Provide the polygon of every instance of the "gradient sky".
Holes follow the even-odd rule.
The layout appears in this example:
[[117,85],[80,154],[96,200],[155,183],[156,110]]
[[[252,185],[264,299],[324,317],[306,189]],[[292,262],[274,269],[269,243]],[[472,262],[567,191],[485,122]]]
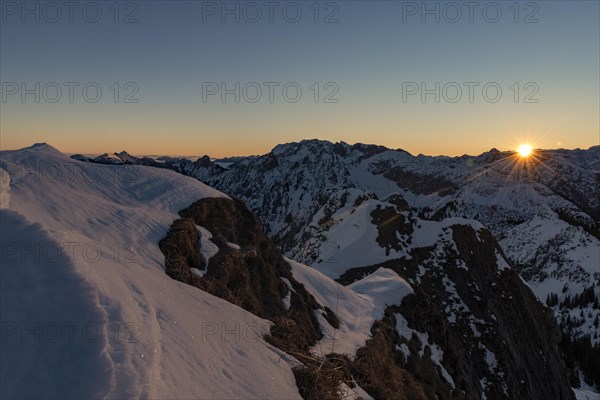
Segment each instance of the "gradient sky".
[[[600,82],[600,10],[598,1],[540,1],[520,4],[519,23],[514,23],[513,1],[496,1],[503,14],[497,24],[484,20],[481,1],[475,10],[473,22],[469,22],[468,9],[462,6],[463,16],[454,24],[445,19],[455,17],[450,8],[438,24],[430,14],[424,24],[420,15],[402,15],[408,3],[399,1],[337,1],[336,23],[322,23],[325,16],[336,9],[320,2],[319,24],[314,22],[314,1],[297,1],[303,14],[296,24],[283,19],[282,2],[275,9],[273,22],[269,22],[266,2],[256,2],[264,12],[258,24],[246,21],[255,15],[250,7],[237,24],[232,15],[223,23],[220,15],[206,15],[206,7],[225,7],[225,2],[177,1],[118,2],[121,22],[133,9],[128,3],[137,4],[136,23],[114,23],[113,0],[95,2],[103,11],[98,23],[87,22],[82,15],[82,6],[75,8],[73,23],[69,22],[66,7],[59,23],[49,23],[56,11],[40,9],[40,23],[30,14],[21,22],[23,2],[2,1],[0,72],[4,97],[1,104],[0,149],[14,149],[45,141],[65,152],[97,153],[126,150],[134,154],[210,155],[215,157],[266,153],[277,144],[309,138],[380,144],[418,154],[477,154],[492,148],[511,149],[524,140],[544,148],[585,148],[600,144],[599,105]],[[284,101],[280,85],[271,104],[265,87],[260,101],[235,103],[230,95],[224,104],[217,95],[202,101],[202,82],[225,82],[231,88],[235,82],[296,82],[304,92],[297,104]],[[484,101],[480,85],[471,104],[465,87],[460,101],[435,103],[431,94],[424,104],[416,94],[403,103],[403,82],[425,82],[429,87],[450,82],[495,82],[504,90],[497,104]],[[35,101],[31,94],[22,103],[20,95],[6,95],[9,82],[44,85],[50,82],[97,82],[104,91],[97,104],[84,101],[79,87],[71,104],[65,88],[59,102]],[[115,82],[134,82],[139,88],[138,103],[115,103],[109,87]],[[310,85],[319,81],[323,98],[325,82],[336,83],[338,103],[314,102]],[[538,103],[523,103],[526,82],[536,83]],[[520,82],[520,101],[515,103],[510,85]],[[537,23],[522,23],[534,8]],[[443,7],[444,2],[427,2],[427,7]],[[243,6],[242,2],[227,2],[228,7]],[[7,2],[20,7],[15,15]],[[292,5],[285,16],[294,18]],[[493,18],[495,9],[491,8],[486,16]],[[86,16],[93,18],[93,6]]]

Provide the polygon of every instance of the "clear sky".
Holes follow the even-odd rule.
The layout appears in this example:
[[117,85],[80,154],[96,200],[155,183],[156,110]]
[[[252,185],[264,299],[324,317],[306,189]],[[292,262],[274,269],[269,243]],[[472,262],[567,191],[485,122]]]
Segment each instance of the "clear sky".
[[[227,156],[265,153],[279,143],[311,138],[380,144],[418,154],[473,154],[496,148],[509,150],[524,140],[544,148],[585,148],[600,144],[599,110],[600,74],[600,10],[598,1],[476,2],[436,2],[376,1],[292,2],[112,1],[80,2],[71,9],[59,1],[57,6],[44,6],[44,2],[10,2],[2,1],[0,72],[2,84],[0,148],[14,149],[45,141],[66,152],[98,153],[125,150],[135,154],[163,154]],[[103,93],[94,103],[98,87]],[[299,87],[303,94],[294,102]],[[222,87],[230,93],[221,97]]]

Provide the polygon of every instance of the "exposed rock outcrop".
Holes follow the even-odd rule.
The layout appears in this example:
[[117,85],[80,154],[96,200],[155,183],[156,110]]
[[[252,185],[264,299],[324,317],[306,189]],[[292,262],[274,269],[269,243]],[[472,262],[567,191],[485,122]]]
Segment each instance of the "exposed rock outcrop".
[[[241,201],[224,198],[204,198],[180,212],[181,219],[174,222],[167,236],[159,245],[165,256],[166,273],[173,278],[200,288],[275,323],[271,331],[271,340],[282,347],[288,348],[292,346],[299,351],[305,351],[321,337],[319,324],[314,314],[314,310],[324,309],[293,277],[288,264],[279,253],[272,241],[264,234],[257,219]],[[202,258],[199,247],[200,235],[196,226],[201,226],[213,234],[211,241],[218,247],[218,251],[210,260],[210,267],[206,270],[206,262]],[[191,273],[190,268],[204,269],[206,273],[202,276]],[[289,294],[290,298],[289,306],[284,305],[283,299]],[[289,289],[283,278],[291,285]]]
[[[501,250],[489,232],[455,224],[451,229],[454,246],[438,245],[434,247],[415,249],[409,259],[390,260],[382,264],[350,270],[339,279],[346,285],[382,267],[393,269],[413,286],[414,294],[407,296],[399,307],[388,307],[385,320],[378,323],[388,327],[395,323],[400,335],[391,334],[398,357],[397,366],[408,370],[430,398],[491,399],[574,399],[567,373],[558,345],[562,335],[550,311],[539,303],[532,292],[524,283],[515,270],[498,262]],[[444,379],[445,374],[453,379],[451,383]],[[441,249],[445,257],[439,257]]]

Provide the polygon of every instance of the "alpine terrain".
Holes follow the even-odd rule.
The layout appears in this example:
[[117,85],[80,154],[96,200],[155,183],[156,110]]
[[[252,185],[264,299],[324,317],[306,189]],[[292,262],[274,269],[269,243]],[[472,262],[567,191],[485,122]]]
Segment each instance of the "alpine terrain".
[[577,151],[537,151],[535,160],[526,161],[495,150],[476,157],[428,157],[372,145],[336,143],[313,140],[279,145],[266,155],[224,160],[134,157],[123,151],[94,158],[80,155],[69,157],[46,143],[0,153],[1,310],[2,354],[0,368],[1,398],[402,399],[593,399],[600,381],[598,324],[600,289],[600,235],[600,147]]

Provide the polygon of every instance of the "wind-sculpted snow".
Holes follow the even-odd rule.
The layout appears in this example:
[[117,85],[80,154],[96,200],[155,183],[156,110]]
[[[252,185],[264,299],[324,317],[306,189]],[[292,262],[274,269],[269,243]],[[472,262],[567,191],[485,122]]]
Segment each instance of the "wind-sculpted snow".
[[[34,254],[24,259],[17,251],[17,246],[26,244],[29,250],[45,248],[52,257],[60,246],[38,223],[29,222],[24,216],[12,211],[2,210],[0,214],[0,236],[2,240],[2,266],[0,283],[1,291],[2,347],[0,366],[2,385],[0,398],[102,398],[110,393],[119,397],[127,397],[134,394],[121,385],[116,392],[117,379],[126,379],[127,372],[123,365],[123,355],[110,351],[114,338],[111,334],[107,315],[94,293],[93,287],[75,272],[75,268],[68,259],[58,264],[49,258]],[[129,339],[125,330],[123,339]]]
[[314,269],[292,261],[288,260],[295,278],[314,296],[318,303],[330,308],[340,320],[340,329],[333,329],[320,315],[322,330],[324,336],[313,349],[316,354],[321,355],[332,353],[344,354],[353,359],[357,350],[365,345],[366,340],[371,337],[371,328],[376,320],[382,319],[386,306],[399,305],[407,294],[412,293],[411,286],[396,273],[390,270],[382,269],[349,286],[343,286]]
[[11,202],[7,209],[1,210],[2,354],[1,377],[3,398],[300,398],[287,356],[262,340],[271,323],[198,289],[173,280],[165,274],[163,256],[158,246],[179,211],[200,198],[226,196],[194,179],[167,170],[130,165],[102,165],[70,159],[51,147],[43,144],[16,151],[0,152],[0,167],[10,175]]

